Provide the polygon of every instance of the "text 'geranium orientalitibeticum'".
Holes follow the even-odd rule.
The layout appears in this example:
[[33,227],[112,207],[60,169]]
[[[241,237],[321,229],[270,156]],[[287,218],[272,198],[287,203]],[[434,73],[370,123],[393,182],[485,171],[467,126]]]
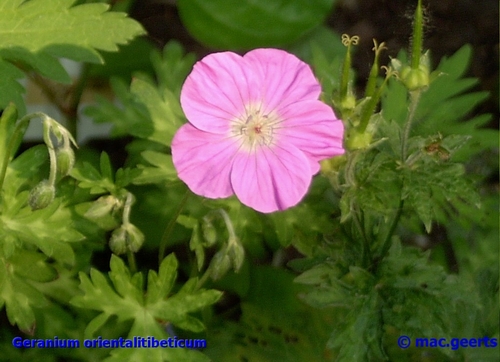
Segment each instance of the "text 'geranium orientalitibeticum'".
[[231,52],[211,53],[196,64],[184,83],[181,94],[181,105],[189,122],[178,130],[172,142],[172,157],[179,176],[195,194],[210,198],[224,198],[235,194],[242,203],[258,211],[266,213],[289,208],[297,204],[305,195],[315,174],[320,170],[319,161],[345,152],[342,146],[344,127],[331,108],[319,100],[321,88],[310,67],[293,55],[279,49],[256,49],[241,56]]

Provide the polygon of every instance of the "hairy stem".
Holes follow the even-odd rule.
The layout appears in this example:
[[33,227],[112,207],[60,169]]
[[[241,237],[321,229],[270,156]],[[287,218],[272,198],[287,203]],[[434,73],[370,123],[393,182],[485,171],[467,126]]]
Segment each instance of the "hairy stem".
[[409,110],[406,121],[401,141],[401,162],[406,163],[407,156],[408,150],[408,140],[410,135],[411,129],[415,116],[418,105],[422,91],[420,88],[410,92],[410,103]]

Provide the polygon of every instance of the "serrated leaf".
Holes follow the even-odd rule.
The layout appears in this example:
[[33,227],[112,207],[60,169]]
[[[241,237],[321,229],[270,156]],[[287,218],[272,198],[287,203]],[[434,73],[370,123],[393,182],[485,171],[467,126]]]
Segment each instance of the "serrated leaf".
[[107,179],[113,182],[113,173],[110,159],[107,153],[106,152],[102,152],[100,158],[100,168],[102,177]]
[[183,114],[178,100],[169,89],[165,89],[162,94],[150,84],[140,79],[133,79],[130,90],[132,94],[136,96],[137,100],[146,106],[154,127],[154,132],[146,137],[149,139],[169,147],[174,134],[183,123]]
[[[112,282],[114,287],[121,297],[126,298],[130,298],[136,301],[140,305],[144,304],[143,297],[142,289],[142,285],[137,286],[133,284],[133,279],[130,274],[128,269],[125,264],[121,258],[113,254],[111,257],[110,265],[110,269],[109,276]],[[142,276],[139,275],[141,274],[137,274],[141,280],[142,282]]]
[[79,61],[102,62],[102,58],[96,49],[110,51],[117,51],[117,44],[123,44],[135,37],[145,32],[139,23],[127,17],[124,13],[108,12],[109,6],[105,4],[82,4],[74,7],[75,0],[34,0],[30,1],[16,0],[5,0],[0,3],[0,58],[0,80],[0,108],[4,108],[9,102],[14,102],[18,108],[20,114],[24,114],[26,110],[22,96],[24,89],[16,80],[23,77],[23,73],[7,61],[23,63],[43,75],[58,81],[69,82],[70,78],[56,57],[61,57]]
[[141,153],[141,155],[144,159],[155,167],[151,167],[139,166],[140,174],[134,178],[133,183],[136,184],[161,183],[178,180],[177,171],[176,171],[172,161],[172,156],[167,154],[149,150]]
[[191,34],[200,42],[211,47],[221,49],[249,49],[259,47],[277,47],[292,43],[303,35],[316,27],[323,21],[333,7],[334,0],[316,0],[312,1],[302,0],[290,2],[286,0],[269,1],[263,0],[256,1],[244,0],[213,0],[209,2],[202,0],[180,0],[178,4],[179,12],[183,23]]
[[150,270],[148,277],[148,293],[146,297],[146,304],[153,304],[166,297],[170,292],[172,288],[177,277],[177,271],[178,263],[176,258],[174,254],[170,254],[163,260],[160,266],[159,270],[159,274],[157,274],[153,271]]
[[[82,48],[75,60],[92,62],[101,61],[100,55],[94,49],[112,51],[117,50],[117,44],[122,44],[145,32],[138,23],[126,17],[124,13],[107,12],[109,6],[101,3],[85,4],[72,7],[74,0],[34,0],[27,2],[20,0],[4,0],[0,5],[0,43],[2,48],[21,47],[33,52],[44,50],[51,54],[74,59],[74,55],[71,54],[75,47]],[[69,48],[63,47],[70,44]]]
[[[166,335],[156,320],[169,322],[182,328],[187,328],[197,332],[203,330],[203,324],[197,319],[188,314],[216,302],[222,293],[214,290],[203,290],[183,289],[172,296],[168,297],[176,278],[177,261],[172,253],[162,263],[158,274],[150,270],[146,298],[143,298],[142,276],[139,272],[132,276],[122,260],[118,257],[113,255],[110,262],[111,270],[109,274],[112,284],[111,286],[104,275],[95,269],[91,269],[90,277],[80,272],[80,288],[84,294],[73,297],[70,303],[78,307],[101,311],[102,315],[93,320],[87,328],[88,333],[94,332],[103,326],[109,316],[115,315],[119,321],[134,320],[130,335],[161,336]],[[191,289],[192,283],[187,283]],[[142,331],[139,335],[136,331]]]

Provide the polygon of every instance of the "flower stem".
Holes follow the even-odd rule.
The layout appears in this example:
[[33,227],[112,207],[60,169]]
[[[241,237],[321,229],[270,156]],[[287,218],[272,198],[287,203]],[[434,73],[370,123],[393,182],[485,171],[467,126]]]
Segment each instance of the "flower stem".
[[127,256],[128,260],[129,268],[132,274],[136,273],[137,271],[137,266],[135,258],[135,253],[130,250],[127,251]]
[[186,203],[188,199],[190,192],[191,191],[187,190],[180,202],[175,213],[169,222],[164,232],[160,243],[159,250],[159,263],[160,265],[164,257],[167,244],[176,222]]
[[212,272],[211,267],[207,268],[203,275],[199,280],[196,286],[196,290],[198,290],[203,286],[210,276]]
[[408,141],[410,134],[413,121],[415,117],[416,112],[422,91],[420,88],[410,92],[410,103],[409,110],[405,124],[405,126],[402,137],[401,142],[401,162],[406,163],[407,156],[408,150]]
[[418,0],[418,2],[414,17],[414,26],[412,38],[412,43],[411,66],[412,69],[418,69],[420,64],[420,57],[422,52],[423,34],[423,14],[421,0]]
[[387,234],[380,250],[379,254],[376,258],[374,265],[375,271],[379,263],[385,256],[389,250],[391,246],[392,241],[392,237],[401,217],[403,209],[404,204],[404,200],[401,199],[398,206],[397,210],[390,226]]

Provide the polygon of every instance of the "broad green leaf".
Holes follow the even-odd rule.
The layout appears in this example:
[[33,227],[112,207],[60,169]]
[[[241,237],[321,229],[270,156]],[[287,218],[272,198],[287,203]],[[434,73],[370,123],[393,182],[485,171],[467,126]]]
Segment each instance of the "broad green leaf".
[[75,0],[34,0],[30,1],[16,0],[3,0],[0,4],[0,80],[0,109],[4,107],[11,102],[15,103],[20,113],[25,114],[25,106],[22,97],[24,90],[16,80],[23,77],[23,73],[11,63],[24,65],[24,68],[32,69],[44,76],[60,82],[70,83],[70,78],[57,59],[61,57],[81,61],[99,63],[104,60],[96,50],[114,51],[118,49],[116,44],[123,44],[135,37],[145,32],[139,23],[127,17],[124,13],[108,12],[109,6],[105,4],[85,4],[74,6]]
[[33,308],[36,307],[42,308],[47,305],[47,301],[41,293],[25,282],[24,278],[18,276],[9,266],[7,260],[0,258],[0,309],[4,304],[9,322],[13,325],[17,325],[22,330],[27,333],[32,333],[35,326],[35,318]]
[[48,282],[53,280],[58,277],[58,273],[53,267],[46,263],[47,258],[43,254],[21,249],[14,254],[9,260],[15,273],[20,276],[32,280],[43,282]]
[[259,47],[277,47],[292,43],[322,23],[332,8],[335,0],[275,0],[271,1],[265,0],[214,0],[210,1],[198,0],[179,0],[178,7],[182,22],[191,34],[200,42],[211,47],[221,49],[249,49]]
[[0,56],[0,79],[2,80],[0,83],[0,109],[4,109],[9,103],[13,102],[16,106],[21,114],[25,114],[26,107],[22,96],[25,92],[24,88],[16,81],[24,77],[24,73],[10,63],[3,60]]
[[20,0],[4,0],[0,5],[0,43],[2,48],[21,47],[33,52],[44,51],[50,54],[80,61],[100,62],[101,58],[95,49],[114,51],[118,49],[116,44],[123,44],[135,37],[144,33],[142,27],[135,21],[126,17],[125,13],[108,12],[109,5],[98,3],[72,6],[76,0],[34,0],[27,2]]

